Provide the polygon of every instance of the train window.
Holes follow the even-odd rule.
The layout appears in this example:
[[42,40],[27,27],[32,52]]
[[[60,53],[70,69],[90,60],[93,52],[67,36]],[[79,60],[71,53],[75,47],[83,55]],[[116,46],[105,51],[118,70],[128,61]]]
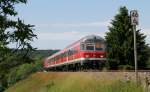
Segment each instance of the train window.
[[98,51],[103,50],[104,46],[104,45],[98,42],[96,42],[95,45],[95,50],[100,50]]
[[62,58],[64,58],[64,53],[62,53]]
[[69,53],[69,55],[72,55],[72,50],[70,48]]
[[68,56],[70,56],[70,50],[68,50]]
[[72,49],[72,56],[74,53],[74,49]]
[[86,44],[86,50],[94,50],[94,45],[92,44]]
[[85,50],[85,44],[81,44],[81,50]]
[[73,50],[70,50],[70,55],[73,55]]
[[68,54],[69,56],[73,55],[73,49],[69,49],[71,50],[68,50]]
[[97,51],[99,51],[103,50],[103,48],[96,48]]

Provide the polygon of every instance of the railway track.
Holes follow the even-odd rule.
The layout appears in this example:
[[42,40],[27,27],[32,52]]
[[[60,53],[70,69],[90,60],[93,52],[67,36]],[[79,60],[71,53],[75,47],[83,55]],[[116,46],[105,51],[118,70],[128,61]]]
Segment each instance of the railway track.
[[[50,72],[135,72],[135,70],[96,70],[92,69],[89,69],[85,70],[60,70],[62,71],[56,70],[50,70]],[[138,70],[138,72],[150,72],[150,70]]]

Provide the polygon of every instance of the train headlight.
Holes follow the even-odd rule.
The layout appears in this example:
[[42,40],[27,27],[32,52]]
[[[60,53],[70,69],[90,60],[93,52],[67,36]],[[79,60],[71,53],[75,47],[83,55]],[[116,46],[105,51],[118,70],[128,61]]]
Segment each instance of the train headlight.
[[86,58],[89,58],[89,55],[85,55]]
[[103,58],[105,56],[101,55],[100,54],[100,58]]

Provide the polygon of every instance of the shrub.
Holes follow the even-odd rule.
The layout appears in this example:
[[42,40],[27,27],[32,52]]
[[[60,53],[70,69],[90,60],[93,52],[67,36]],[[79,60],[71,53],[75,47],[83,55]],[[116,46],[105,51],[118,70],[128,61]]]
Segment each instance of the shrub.
[[120,65],[118,66],[119,70],[129,70],[133,69],[133,66],[129,65]]
[[8,76],[8,81],[7,79],[8,85],[9,86],[10,86],[14,84],[20,80],[21,80],[27,77],[31,74],[38,71],[42,71],[43,67],[42,69],[42,63],[40,59],[39,61],[38,61],[34,63],[29,63],[31,64],[28,63],[21,65],[10,70],[10,73],[6,76]]

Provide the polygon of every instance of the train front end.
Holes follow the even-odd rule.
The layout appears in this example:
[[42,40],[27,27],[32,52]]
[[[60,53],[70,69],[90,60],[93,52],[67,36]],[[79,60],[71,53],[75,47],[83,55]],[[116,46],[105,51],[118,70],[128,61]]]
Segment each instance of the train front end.
[[106,44],[105,40],[98,36],[93,35],[91,36],[87,36],[85,39],[84,38],[80,44],[80,53],[82,58],[82,62],[88,67],[96,67],[94,68],[102,67],[106,61],[107,60],[106,57]]

